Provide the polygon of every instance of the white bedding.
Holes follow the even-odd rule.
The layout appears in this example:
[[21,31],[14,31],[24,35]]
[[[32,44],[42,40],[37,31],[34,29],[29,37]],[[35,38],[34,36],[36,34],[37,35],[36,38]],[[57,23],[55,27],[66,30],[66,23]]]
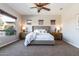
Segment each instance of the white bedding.
[[50,40],[50,41],[54,40],[54,38],[51,34],[47,33],[43,33],[45,34],[38,34],[35,39],[36,40]]
[[39,33],[39,34],[35,32],[32,32],[26,35],[24,45],[26,46],[31,43],[32,40],[44,40],[53,41],[54,39],[54,38],[51,34],[47,33]]
[[24,44],[26,47],[29,43],[30,44],[31,41],[35,39],[36,35],[36,33],[32,32],[26,35]]

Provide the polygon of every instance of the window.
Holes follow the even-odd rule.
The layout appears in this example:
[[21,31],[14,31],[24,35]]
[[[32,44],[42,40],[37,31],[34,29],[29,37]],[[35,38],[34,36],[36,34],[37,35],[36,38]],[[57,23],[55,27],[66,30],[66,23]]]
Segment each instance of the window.
[[9,34],[13,34],[16,28],[15,29],[16,24],[16,20],[17,18],[11,15],[4,11],[0,9],[0,33],[4,32]]
[[39,20],[38,23],[39,21],[39,25],[43,25],[44,21],[45,20]]
[[51,21],[51,25],[55,25],[55,20],[51,20],[50,23]]

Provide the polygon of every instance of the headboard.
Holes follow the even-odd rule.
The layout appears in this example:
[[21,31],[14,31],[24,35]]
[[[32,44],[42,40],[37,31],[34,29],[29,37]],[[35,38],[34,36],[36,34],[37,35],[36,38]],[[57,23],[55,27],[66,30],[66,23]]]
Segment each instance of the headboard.
[[48,31],[46,32],[50,32],[50,26],[32,26],[32,31],[34,31],[36,29],[44,29]]

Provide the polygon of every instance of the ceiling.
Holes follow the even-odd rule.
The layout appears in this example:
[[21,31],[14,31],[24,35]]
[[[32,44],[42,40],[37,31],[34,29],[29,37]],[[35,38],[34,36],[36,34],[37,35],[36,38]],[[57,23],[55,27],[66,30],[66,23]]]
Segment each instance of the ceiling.
[[[41,10],[41,12],[39,13],[38,14],[37,9],[31,9],[30,7],[36,6],[32,3],[7,3],[7,5],[19,13],[19,14],[24,15],[36,15],[40,14],[44,15],[60,15],[62,11],[66,9],[70,6],[71,6],[71,4],[65,3],[52,3],[51,5],[51,3],[47,5],[46,6],[46,7],[51,9],[51,11]],[[62,10],[59,9],[63,8],[62,9]]]

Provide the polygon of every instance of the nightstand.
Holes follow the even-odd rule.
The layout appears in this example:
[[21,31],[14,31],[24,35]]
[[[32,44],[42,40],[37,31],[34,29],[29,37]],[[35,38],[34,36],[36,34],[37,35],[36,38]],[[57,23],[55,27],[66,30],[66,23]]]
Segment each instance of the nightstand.
[[62,40],[62,33],[58,32],[52,32],[54,33],[50,33],[54,36],[55,40]]
[[19,39],[25,39],[26,33],[24,32],[20,32],[19,37]]

